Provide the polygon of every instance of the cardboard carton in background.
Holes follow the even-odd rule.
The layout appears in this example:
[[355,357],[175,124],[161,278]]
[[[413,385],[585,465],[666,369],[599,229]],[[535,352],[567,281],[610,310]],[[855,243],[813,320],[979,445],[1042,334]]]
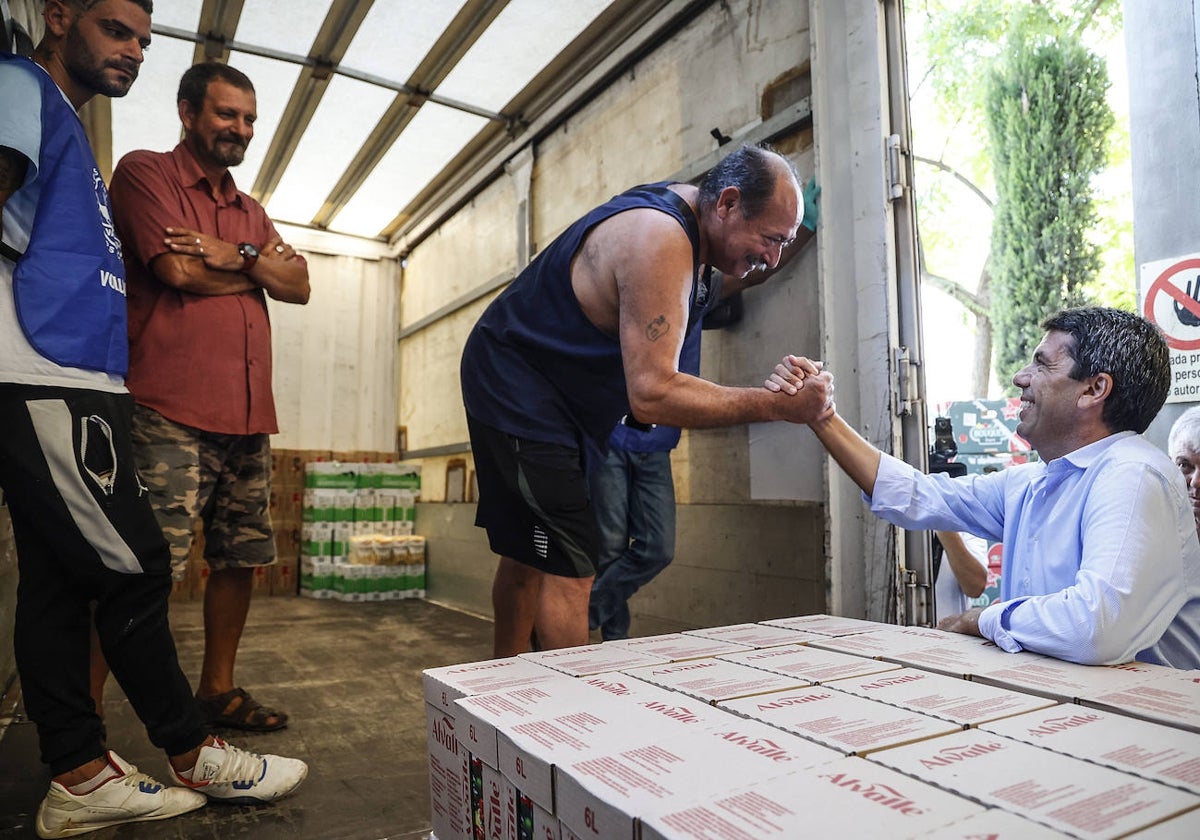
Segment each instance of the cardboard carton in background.
[[[919,646],[909,651],[885,655],[888,660],[907,666],[928,670],[954,677],[971,677],[989,670],[999,668],[1020,668],[1036,663],[1048,661],[1048,657],[1026,651],[1008,653],[988,640],[971,636],[962,636],[962,638],[928,646]],[[962,639],[968,640],[964,645]]]
[[1130,688],[1179,673],[1174,669],[1149,663],[1133,662],[1111,666],[1088,666],[1047,657],[1035,662],[1020,661],[982,667],[972,674],[972,680],[1073,703],[1081,696],[1103,694]]
[[633,638],[610,642],[608,644],[646,653],[674,662],[715,656],[721,654],[752,650],[752,646],[715,638],[679,633],[674,633],[647,637]]
[[741,624],[683,631],[686,635],[695,635],[707,638],[732,642],[755,648],[761,648],[789,644],[804,643],[826,638],[804,631],[753,623]]
[[794,678],[814,685],[836,680],[874,674],[899,669],[898,665],[876,659],[819,649],[814,645],[786,646],[722,656],[722,660]]
[[921,712],[964,726],[974,726],[1024,713],[1055,706],[1054,700],[916,669],[906,668],[896,671],[839,681],[833,685],[839,690],[904,709]]
[[666,658],[608,643],[520,654],[522,658],[573,676],[584,676],[617,671],[639,666],[668,662]]
[[712,658],[634,668],[623,672],[638,679],[695,698],[704,704],[786,690],[808,684],[806,680],[743,665]]
[[770,626],[799,630],[823,636],[842,636],[877,630],[880,625],[876,622],[851,618],[832,616],[825,614],[817,614],[769,620],[760,623]]
[[880,629],[865,633],[833,638],[823,638],[809,642],[812,647],[857,656],[879,659],[885,659],[925,647],[959,644],[976,645],[978,638],[931,628],[881,625]]

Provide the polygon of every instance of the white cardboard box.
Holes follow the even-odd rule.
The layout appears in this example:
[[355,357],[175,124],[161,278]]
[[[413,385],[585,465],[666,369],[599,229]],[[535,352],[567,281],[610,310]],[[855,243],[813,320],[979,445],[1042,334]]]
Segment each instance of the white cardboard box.
[[1176,671],[1171,674],[1158,676],[1147,682],[1118,691],[1080,696],[1079,702],[1084,705],[1093,706],[1191,731],[1200,731],[1200,671]]
[[690,732],[667,736],[648,727],[641,739],[558,766],[555,772],[557,816],[578,835],[634,839],[637,819],[670,807],[682,800],[695,800],[707,793],[723,793],[750,780],[764,780],[840,759],[839,753],[760,723],[722,712],[725,722],[717,729],[704,732]]
[[820,649],[810,645],[800,645],[768,648],[745,653],[722,655],[720,659],[794,678],[813,684],[880,673],[899,669],[899,665],[861,656],[857,656]]
[[830,687],[876,701],[923,713],[965,726],[971,726],[1053,706],[1056,701],[912,668],[902,668],[895,671],[836,681]]
[[642,820],[640,840],[711,840],[715,838],[742,838],[790,840],[797,838],[876,838],[894,840],[924,836],[933,828],[983,813],[982,806],[859,758],[843,758],[814,769],[740,786],[650,814]]
[[1155,679],[1177,673],[1174,669],[1152,664],[1134,662],[1110,666],[1088,666],[1051,658],[1045,658],[1039,661],[1010,663],[982,668],[971,676],[974,680],[1069,702],[1073,702],[1082,696],[1100,694],[1123,690]]
[[955,677],[970,677],[983,671],[998,668],[1011,667],[1020,668],[1035,662],[1046,661],[1048,657],[1023,651],[1018,653],[1008,653],[989,641],[981,638],[964,636],[965,644],[960,638],[926,646],[916,646],[910,651],[887,654],[885,659],[907,666],[929,670]]
[[525,721],[532,721],[563,713],[564,709],[582,710],[602,701],[598,693],[631,698],[673,700],[664,690],[619,674],[575,678],[556,672],[554,679],[507,690],[461,698],[456,702],[454,711],[458,721],[458,736],[471,753],[493,767],[498,767],[498,732]]
[[834,690],[833,686],[813,686],[806,688],[721,703],[720,707],[816,741],[848,755],[860,755],[961,730],[960,726],[922,714],[905,710]]
[[679,663],[670,663],[626,670],[625,674],[672,691],[682,693],[709,703],[785,690],[807,684],[803,680],[713,658]]
[[435,835],[442,840],[470,840],[473,834],[471,826],[469,746],[465,743],[468,730],[458,725],[455,700],[482,691],[491,691],[544,681],[570,679],[553,670],[514,657],[428,669],[423,673],[432,820]]
[[980,730],[968,730],[957,734],[873,754],[872,760],[990,806],[1002,808],[1082,839],[1116,838],[1200,805],[1200,797],[1186,792]]
[[847,636],[835,637],[823,637],[809,642],[815,647],[860,656],[879,658],[906,653],[925,647],[937,645],[978,644],[979,638],[930,628],[903,626],[881,625],[876,630]]
[[1200,735],[1100,710],[1071,705],[1056,707],[982,725],[981,729],[1061,753],[1200,794]]
[[1128,840],[1192,840],[1200,836],[1200,808],[1172,818],[1128,836]]
[[521,658],[573,676],[584,676],[623,670],[627,668],[666,662],[665,658],[612,644],[595,644],[591,645],[520,654]]
[[1060,840],[1071,836],[997,808],[991,808],[980,814],[972,816],[960,822],[941,828],[922,836],[922,840]]
[[604,643],[654,655],[673,662],[716,656],[720,654],[751,650],[751,646],[730,641],[676,633],[654,636],[628,639]]
[[455,717],[448,712],[426,702],[427,745],[432,826],[434,834],[441,840],[468,840],[472,837],[469,782],[468,751],[458,738]]
[[[597,691],[595,696],[580,701],[577,694],[565,699],[558,706],[550,705],[539,718],[519,722],[498,733],[498,769],[533,801],[561,818],[555,805],[554,767],[618,745],[643,739],[648,731],[664,737],[694,729],[707,730],[725,720],[726,713],[690,697],[641,682],[633,693],[624,696]],[[605,675],[617,682],[622,675]]]
[[842,636],[871,631],[888,626],[880,623],[858,619],[819,614],[777,619],[761,622],[765,625],[805,631],[824,636]]
[[556,671],[518,657],[512,657],[427,669],[422,673],[425,702],[452,713],[455,701],[464,696],[499,691],[548,679],[557,679],[560,675]]
[[805,643],[828,638],[804,631],[753,623],[744,623],[713,628],[707,628],[683,631],[687,635],[694,635],[717,640],[733,642],[755,648],[770,647],[780,645]]

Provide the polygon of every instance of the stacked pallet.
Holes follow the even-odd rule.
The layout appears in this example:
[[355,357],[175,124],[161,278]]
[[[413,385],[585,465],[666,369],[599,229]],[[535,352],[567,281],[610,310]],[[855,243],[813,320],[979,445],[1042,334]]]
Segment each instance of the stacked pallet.
[[307,463],[302,501],[300,592],[307,597],[353,601],[373,601],[423,597],[425,589],[425,538],[414,535],[416,501],[420,491],[420,466],[405,464],[331,461]]

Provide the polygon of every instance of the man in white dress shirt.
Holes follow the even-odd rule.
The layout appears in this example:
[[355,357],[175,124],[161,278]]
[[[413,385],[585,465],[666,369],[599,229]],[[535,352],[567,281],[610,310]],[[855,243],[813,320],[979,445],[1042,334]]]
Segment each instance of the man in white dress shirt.
[[[1168,457],[1141,436],[1167,398],[1171,377],[1168,346],[1152,323],[1131,313],[1101,307],[1061,311],[1041,325],[1046,332],[1030,363],[1012,378],[1023,399],[1017,431],[1038,451],[1041,461],[982,476],[925,475],[868,444],[832,410],[810,425],[828,451],[863,491],[875,514],[904,528],[966,531],[1004,544],[1001,601],[941,619],[941,628],[988,638],[1009,652],[1028,650],[1083,664],[1114,664],[1134,659],[1188,669],[1200,667],[1200,544],[1182,476]],[[793,393],[804,386],[796,357],[788,356],[766,383],[768,389]]]

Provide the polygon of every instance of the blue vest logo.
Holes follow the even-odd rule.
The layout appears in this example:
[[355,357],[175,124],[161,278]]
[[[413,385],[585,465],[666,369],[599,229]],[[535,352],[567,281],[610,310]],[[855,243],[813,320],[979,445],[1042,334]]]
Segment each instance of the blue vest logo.
[[101,269],[100,274],[101,286],[113,289],[122,295],[126,295],[125,279],[121,277],[105,270]]
[[[121,243],[112,220],[107,188],[97,168],[93,167],[92,172],[92,182],[94,191],[96,195],[97,207],[100,217],[106,246],[110,254],[114,254],[118,260],[123,258]],[[123,283],[120,292],[124,294]]]

